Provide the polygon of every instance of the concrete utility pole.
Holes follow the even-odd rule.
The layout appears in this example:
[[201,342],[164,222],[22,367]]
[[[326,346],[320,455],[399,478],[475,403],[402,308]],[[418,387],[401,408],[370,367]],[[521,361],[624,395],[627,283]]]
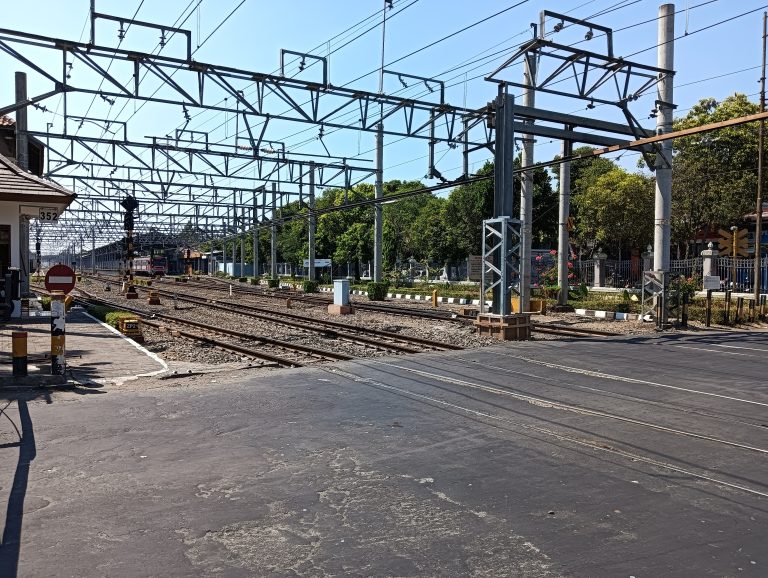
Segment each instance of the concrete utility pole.
[[[570,161],[565,161],[560,163],[559,182],[558,257],[558,284],[560,288],[560,294],[558,302],[559,306],[566,306],[568,301],[569,278],[568,264],[570,253],[568,222],[570,207],[570,191],[571,187],[570,178]],[[568,158],[572,153],[572,141],[563,140],[561,147],[561,158]],[[571,130],[571,126],[564,126],[565,130]]]
[[257,196],[254,190],[253,203],[253,217],[252,240],[253,268],[253,276],[259,276],[259,236],[258,217]]
[[[521,222],[520,281],[520,311],[530,311],[531,260],[532,256],[532,222],[533,200],[533,170],[524,170],[521,177],[521,191],[520,218]],[[537,71],[535,58],[525,58],[524,83],[527,87],[523,93],[523,105],[532,109],[535,105],[535,92],[534,88]],[[525,169],[534,163],[534,144],[533,135],[527,134],[522,134],[523,144],[521,159],[521,168]],[[533,124],[534,120],[526,120],[524,124]]]
[[[761,263],[762,213],[764,178],[764,141],[765,121],[761,120],[759,125],[758,148],[758,177],[756,207],[755,248],[754,255],[755,259],[754,266],[754,296],[756,304],[759,303],[761,292]],[[768,20],[768,13],[764,12],[763,21],[762,54],[762,72],[761,76],[760,111],[765,113],[766,97],[765,89],[766,73],[766,43]]]
[[91,257],[91,271],[92,275],[96,275],[96,229],[94,226],[92,229],[92,234]]
[[226,273],[227,256],[226,253],[226,237],[227,233],[226,216],[225,217],[225,221],[222,226],[223,230],[222,245],[222,261],[224,269],[224,273]]
[[[672,183],[672,140],[663,140],[660,145],[655,164],[656,172],[654,236],[654,246],[653,269],[657,271],[668,271],[670,263],[670,231]],[[673,3],[659,6],[657,67],[672,71],[674,67],[674,20],[675,8]],[[672,132],[673,110],[673,75],[665,75],[657,85],[657,120],[656,135]]]
[[[17,165],[24,171],[29,170],[28,155],[28,133],[27,109],[25,105],[16,111],[16,125],[15,129],[16,157]],[[19,215],[20,264],[20,291],[23,296],[29,294],[29,218],[25,215]],[[25,73],[17,71],[15,75],[15,91],[16,103],[23,103],[27,101],[27,78]]]
[[[374,265],[373,278],[374,282],[380,282],[383,276],[382,267],[383,237],[383,205],[377,201],[374,205]],[[375,190],[375,199],[379,200],[383,198],[383,122],[379,122],[377,126],[376,139],[376,167]],[[379,76],[379,94],[383,94],[383,82],[386,16],[387,6],[392,6],[390,1],[384,0],[383,5],[381,56],[381,64]],[[383,117],[383,104],[380,104],[380,117]]]
[[310,161],[309,186],[309,211],[308,234],[308,242],[309,280],[316,280],[315,259],[316,255],[315,250],[316,222],[315,207],[315,170],[314,163]]
[[270,277],[274,279],[278,278],[277,253],[277,227],[276,220],[277,198],[277,184],[272,182],[272,212],[271,235],[271,260]]

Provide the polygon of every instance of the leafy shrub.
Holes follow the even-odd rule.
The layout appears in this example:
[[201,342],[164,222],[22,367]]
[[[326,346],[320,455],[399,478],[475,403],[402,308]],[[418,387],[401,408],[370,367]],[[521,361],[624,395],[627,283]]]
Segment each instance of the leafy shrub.
[[51,296],[41,296],[39,300],[44,311],[50,311],[51,300]]
[[106,315],[109,313],[114,311],[111,307],[107,306],[99,305],[92,305],[88,307],[88,313],[94,317],[102,321],[105,321]]
[[107,312],[104,319],[107,324],[115,328],[118,328],[120,319],[129,318],[135,318],[136,314],[123,311],[113,311]]
[[313,293],[317,292],[318,286],[318,282],[313,280],[304,280],[302,284],[302,288],[303,292],[308,293]]
[[370,282],[367,286],[367,291],[369,300],[377,301],[381,301],[386,298],[387,292],[389,285],[387,282]]
[[325,272],[321,275],[320,279],[322,284],[331,284],[332,280],[330,273]]
[[247,277],[240,277],[239,279],[238,277],[238,282],[242,282],[243,283],[247,282]]
[[280,287],[280,279],[273,279],[271,278],[267,280],[268,286],[268,287],[272,289],[276,289]]
[[258,277],[249,277],[248,280],[250,285],[259,285],[260,281],[260,278]]

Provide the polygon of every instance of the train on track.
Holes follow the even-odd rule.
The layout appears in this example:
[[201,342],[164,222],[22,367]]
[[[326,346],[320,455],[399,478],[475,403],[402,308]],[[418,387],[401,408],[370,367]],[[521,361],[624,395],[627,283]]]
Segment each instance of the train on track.
[[133,261],[133,271],[135,275],[142,276],[148,276],[152,277],[163,276],[168,272],[168,262],[165,256],[148,256],[144,257],[136,257]]

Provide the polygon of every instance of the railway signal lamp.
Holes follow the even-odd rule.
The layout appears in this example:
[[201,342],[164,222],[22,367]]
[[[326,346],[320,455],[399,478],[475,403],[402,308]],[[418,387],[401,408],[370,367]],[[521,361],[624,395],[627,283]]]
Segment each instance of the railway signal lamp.
[[125,210],[126,211],[124,219],[124,230],[129,231],[133,231],[133,213],[139,206],[138,201],[131,195],[127,195],[120,203]]

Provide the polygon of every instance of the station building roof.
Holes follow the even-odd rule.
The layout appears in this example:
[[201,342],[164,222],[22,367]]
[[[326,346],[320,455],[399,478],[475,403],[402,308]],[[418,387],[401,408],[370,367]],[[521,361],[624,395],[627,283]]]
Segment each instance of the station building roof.
[[67,206],[77,197],[75,193],[53,182],[41,178],[19,168],[12,159],[0,155],[0,201],[7,201],[41,203],[50,203]]

